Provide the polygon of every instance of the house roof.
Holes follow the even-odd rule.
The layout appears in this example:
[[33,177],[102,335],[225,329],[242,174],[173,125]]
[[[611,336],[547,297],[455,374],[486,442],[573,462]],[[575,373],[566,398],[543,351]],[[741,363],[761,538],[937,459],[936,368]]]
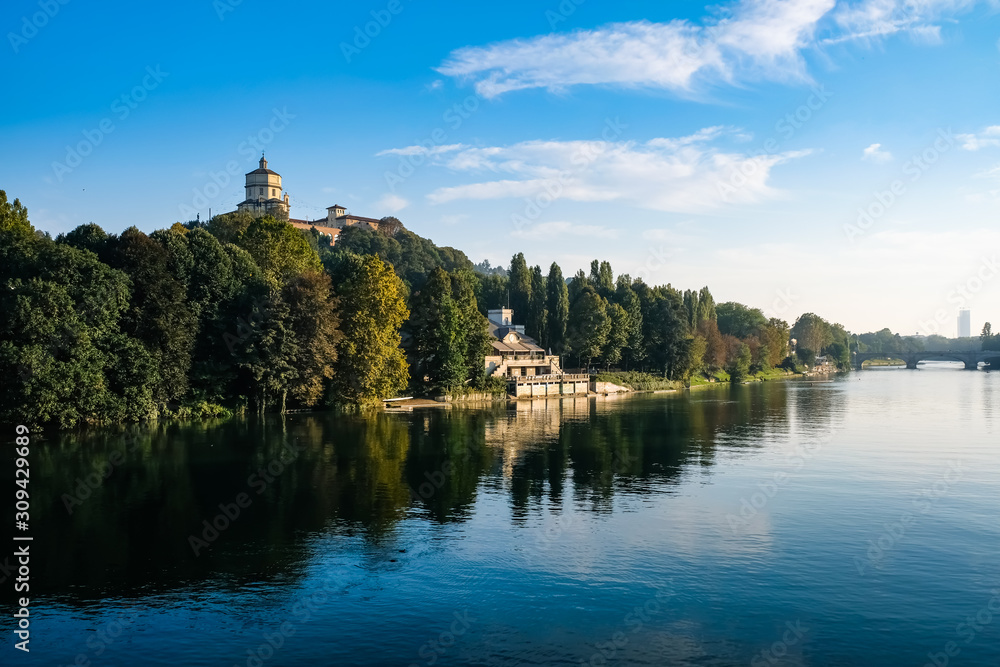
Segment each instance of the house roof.
[[266,168],[259,168],[257,169],[247,173],[249,174],[269,174],[273,175],[280,176],[278,173]]
[[379,219],[370,218],[366,217],[349,214],[345,214],[337,217],[336,220],[353,220],[365,222],[376,223],[380,223]]
[[502,352],[545,352],[541,347],[522,339],[518,341],[509,343],[502,340],[492,341],[491,345],[496,350]]

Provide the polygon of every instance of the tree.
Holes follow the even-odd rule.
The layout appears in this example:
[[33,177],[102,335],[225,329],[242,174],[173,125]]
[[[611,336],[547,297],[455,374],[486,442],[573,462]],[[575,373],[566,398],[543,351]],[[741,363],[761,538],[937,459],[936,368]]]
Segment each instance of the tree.
[[444,392],[463,384],[467,371],[465,360],[467,331],[452,296],[452,283],[448,273],[439,267],[432,271],[426,284],[413,296],[409,323],[411,364],[416,378],[425,382],[433,391]]
[[687,312],[689,326],[693,331],[697,326],[699,319],[698,292],[690,290],[685,290],[683,297],[685,307]]
[[538,340],[540,345],[544,349],[550,346],[548,335],[547,282],[546,277],[542,273],[540,266],[536,266],[531,269],[531,288],[528,311],[525,315],[526,333]]
[[985,341],[992,337],[991,323],[987,321],[984,325],[980,335],[980,340]]
[[504,307],[508,304],[509,285],[508,278],[503,274],[493,273],[482,277],[479,281],[480,288],[477,294],[477,301],[480,311],[485,314],[490,310]]
[[77,227],[73,230],[65,234],[61,234],[57,237],[56,242],[65,244],[75,248],[91,251],[99,257],[105,257],[109,237],[99,225],[89,223]]
[[569,313],[569,305],[568,290],[558,263],[552,262],[546,282],[547,300],[548,335],[547,340],[548,345],[557,355],[564,352]]
[[758,334],[761,345],[761,368],[772,368],[778,366],[788,353],[789,327],[786,321],[777,318],[770,318],[767,323]]
[[268,281],[273,285],[280,285],[307,271],[319,271],[323,268],[318,255],[299,231],[285,221],[269,217],[264,217],[253,220],[237,242],[239,246],[247,250]]
[[607,313],[610,326],[607,338],[600,356],[606,368],[618,364],[621,360],[623,351],[627,345],[630,327],[628,314],[623,307],[616,303],[612,303],[607,308]]
[[813,349],[804,347],[797,347],[796,351],[796,355],[798,358],[805,366],[810,367],[815,363],[816,353]]
[[34,229],[29,222],[27,208],[22,205],[18,198],[12,202],[8,202],[6,191],[0,189],[0,232],[11,232],[24,237],[29,237],[34,234]]
[[631,280],[628,275],[624,274],[618,277],[614,298],[615,302],[623,308],[627,315],[627,339],[623,357],[628,364],[632,364],[644,358],[643,341],[643,324],[641,303],[636,293],[633,289]]
[[821,353],[827,346],[833,343],[833,335],[829,323],[814,313],[805,313],[798,318],[791,330],[791,337],[797,340],[797,347],[803,347],[815,354]]
[[[282,290],[282,297],[289,309],[288,328],[293,339],[291,349],[291,365],[294,371],[286,391],[304,406],[309,407],[316,405],[322,396],[326,382],[333,377],[339,346],[342,339],[337,312],[337,300],[332,294],[331,278],[325,272],[307,271],[292,279]],[[282,412],[285,411],[285,390],[282,394]]]
[[680,379],[685,375],[690,342],[690,333],[682,294],[668,285],[654,288],[650,288],[638,280],[634,285],[642,310],[642,338],[645,349],[645,357],[656,371],[671,379]]
[[615,288],[613,273],[610,263],[605,261],[601,262],[595,259],[591,264],[590,282],[598,293],[607,300],[612,298]]
[[188,390],[192,351],[196,334],[197,320],[187,302],[185,287],[170,270],[170,256],[164,246],[132,226],[110,242],[110,263],[127,274],[131,280],[130,306],[122,318],[122,330],[141,341],[153,357],[159,370],[159,382],[154,391],[155,400],[162,405],[180,399]]
[[611,325],[604,299],[592,288],[588,285],[571,305],[567,330],[567,344],[571,351],[576,354],[581,365],[588,368],[592,359],[599,357],[606,343]]
[[752,354],[749,346],[745,343],[740,343],[739,347],[734,359],[727,368],[732,383],[740,383],[744,381],[749,374],[752,360]]
[[699,323],[705,320],[717,320],[717,311],[714,299],[708,287],[706,286],[699,291],[698,300],[698,314],[697,319]]
[[481,389],[485,380],[485,356],[492,351],[491,343],[493,339],[489,332],[489,321],[478,311],[475,290],[478,277],[470,270],[459,270],[451,273],[452,298],[458,311],[459,325],[465,333],[465,341],[464,360],[466,371],[463,379],[474,382]]
[[[512,257],[509,273],[510,306],[514,312],[515,320],[523,321],[529,314],[529,308],[531,300],[531,273],[527,266],[523,253],[518,253]],[[529,332],[529,335],[534,335],[538,332]]]
[[341,310],[341,329],[343,337],[337,348],[337,361],[332,386],[332,400],[336,403],[369,404],[393,395],[406,387],[408,379],[407,364],[400,346],[400,328],[409,316],[405,301],[405,287],[392,268],[376,256],[360,256],[344,252],[332,267],[331,275]]
[[717,310],[718,327],[721,333],[735,336],[744,339],[756,334],[766,325],[767,320],[762,311],[756,308],[752,308],[736,302],[727,302],[718,305]]
[[380,218],[377,231],[387,236],[394,236],[401,230],[405,228],[402,223],[397,217],[391,216]]
[[713,372],[724,368],[727,360],[727,350],[721,333],[718,328],[716,320],[706,319],[700,322],[698,328],[698,334],[706,340],[706,348],[703,360],[704,365],[709,370]]

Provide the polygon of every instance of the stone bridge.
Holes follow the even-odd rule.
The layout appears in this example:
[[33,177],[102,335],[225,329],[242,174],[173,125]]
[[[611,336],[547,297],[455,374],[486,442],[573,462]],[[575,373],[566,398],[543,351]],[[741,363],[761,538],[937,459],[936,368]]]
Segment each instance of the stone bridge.
[[966,370],[977,370],[980,362],[986,362],[992,359],[996,365],[1000,359],[1000,351],[939,352],[935,351],[920,351],[922,352],[864,353],[853,353],[854,361],[854,366],[857,370],[861,370],[865,361],[876,359],[901,359],[905,361],[907,369],[917,369],[917,364],[923,361],[958,361],[964,364]]

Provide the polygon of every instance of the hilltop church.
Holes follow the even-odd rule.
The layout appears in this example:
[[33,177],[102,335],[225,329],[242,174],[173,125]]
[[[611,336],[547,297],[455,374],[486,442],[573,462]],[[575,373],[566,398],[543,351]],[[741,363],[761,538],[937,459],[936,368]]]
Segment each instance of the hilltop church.
[[317,220],[294,219],[290,217],[290,204],[288,192],[282,192],[282,178],[278,173],[268,168],[268,164],[262,153],[258,168],[246,174],[246,199],[237,205],[237,212],[248,212],[256,216],[271,215],[276,218],[288,220],[293,227],[307,231],[314,226],[321,233],[331,237],[330,245],[334,244],[337,237],[344,228],[354,225],[360,225],[372,230],[378,230],[381,220],[350,214],[343,206],[335,205],[327,208],[327,217]]

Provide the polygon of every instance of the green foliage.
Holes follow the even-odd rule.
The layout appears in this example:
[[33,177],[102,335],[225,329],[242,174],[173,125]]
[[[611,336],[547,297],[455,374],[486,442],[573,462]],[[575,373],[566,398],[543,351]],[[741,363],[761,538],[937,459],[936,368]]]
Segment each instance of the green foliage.
[[713,297],[707,285],[699,290],[698,301],[698,315],[697,317],[698,323],[708,320],[717,320],[717,308]]
[[34,229],[28,219],[27,209],[16,199],[12,202],[8,201],[6,192],[0,189],[0,233],[12,233],[24,237],[31,237],[34,233]]
[[642,307],[638,296],[632,286],[631,278],[627,275],[619,275],[614,296],[615,302],[625,310],[627,317],[626,324],[627,328],[625,348],[623,352],[623,359],[627,367],[645,358],[645,351],[643,345],[643,318]]
[[405,286],[389,265],[376,256],[362,256],[341,252],[329,269],[342,312],[341,327],[343,338],[337,349],[338,357],[332,384],[332,402],[343,404],[366,405],[394,395],[406,387],[408,379],[408,369],[401,347],[400,328],[409,316],[405,301]]
[[[508,275],[508,285],[510,292],[510,306],[513,310],[516,317],[523,318],[528,315],[532,296],[532,279],[531,272],[526,263],[523,253],[518,253],[512,258]],[[537,337],[538,332],[532,329],[525,328],[528,336]]]
[[628,343],[628,337],[630,329],[629,316],[623,307],[616,303],[612,303],[607,308],[607,313],[610,326],[607,338],[601,353],[601,361],[607,367],[616,365],[621,361],[623,352]]
[[803,347],[798,347],[796,350],[796,356],[801,363],[806,367],[810,367],[814,365],[816,356],[816,352],[812,349]]
[[635,371],[627,371],[623,372],[602,372],[593,376],[596,382],[608,382],[629,388],[635,391],[656,391],[680,389],[686,385],[681,381],[669,380],[657,375]]
[[544,350],[550,346],[548,326],[547,291],[547,280],[540,267],[536,266],[531,269],[531,288],[528,309],[525,320],[525,329],[527,334],[536,339]]
[[751,350],[747,344],[741,342],[739,349],[735,358],[726,369],[730,377],[730,381],[735,384],[745,381],[750,372],[752,357]]
[[122,329],[121,320],[129,301],[129,280],[124,274],[101,263],[93,253],[32,234],[23,207],[8,204],[0,191],[0,313],[0,373],[6,379],[0,385],[0,421],[69,427],[84,423],[141,419],[154,415],[153,388],[159,381],[158,369],[144,346]]
[[377,256],[390,265],[410,290],[425,283],[431,271],[439,267],[450,272],[460,270],[472,271],[473,265],[464,253],[453,248],[437,246],[432,242],[413,233],[401,226],[393,235],[356,226],[348,227],[341,232],[334,247],[324,252],[324,264],[329,265],[338,254],[345,253]]
[[982,351],[991,351],[1000,350],[1000,334],[992,334],[992,327],[990,322],[986,322],[983,328],[980,337]]
[[604,299],[588,284],[571,305],[569,323],[567,330],[567,345],[570,351],[577,356],[581,366],[588,367],[593,359],[598,357],[606,344],[611,325]]
[[566,336],[569,313],[569,305],[568,290],[561,270],[557,263],[553,262],[550,267],[546,282],[546,302],[548,331],[547,344],[555,354],[562,354],[566,347]]
[[319,271],[323,269],[318,254],[298,231],[287,222],[269,217],[253,219],[236,243],[248,252],[262,272],[264,277],[270,284],[277,286],[307,271]]
[[126,274],[131,280],[130,307],[125,311],[121,322],[123,331],[143,343],[153,358],[159,370],[159,380],[153,390],[155,400],[161,405],[179,399],[188,389],[192,350],[197,330],[197,321],[186,300],[186,288],[170,270],[171,257],[168,251],[158,242],[132,226],[109,243],[109,263]]
[[410,334],[409,354],[414,377],[434,392],[442,392],[465,383],[467,373],[466,354],[466,332],[458,307],[452,297],[452,286],[450,276],[439,267],[432,271],[425,285],[413,295],[408,329]]
[[719,331],[724,335],[732,335],[738,338],[747,338],[754,335],[768,323],[761,309],[753,308],[735,302],[726,302],[717,306],[717,320]]

